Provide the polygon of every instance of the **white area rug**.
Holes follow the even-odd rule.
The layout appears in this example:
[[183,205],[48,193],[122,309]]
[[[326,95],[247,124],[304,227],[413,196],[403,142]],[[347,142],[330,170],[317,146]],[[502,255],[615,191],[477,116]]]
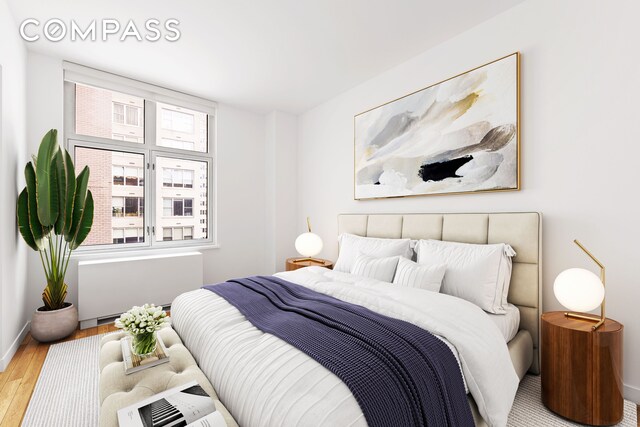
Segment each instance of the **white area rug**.
[[23,420],[22,426],[33,427],[89,427],[98,426],[99,414],[99,344],[104,334],[52,345],[49,350]]
[[[543,404],[541,398],[541,383],[540,376],[527,375],[522,381],[518,390],[508,422],[508,427],[533,426],[548,426],[552,427],[569,426],[581,426],[582,424],[574,423],[559,417],[546,408]],[[637,413],[636,405],[629,401],[625,400],[624,409],[624,418],[617,426],[630,427],[637,427]]]
[[[99,413],[99,399],[98,392],[99,370],[98,354],[100,341],[103,334],[82,339],[51,345],[22,424],[26,427],[93,427],[98,425]],[[557,417],[542,405],[539,376],[527,376],[520,385],[508,423],[508,427],[537,426],[575,426],[580,425]],[[619,426],[630,427],[637,427],[636,405],[625,400],[625,416]]]

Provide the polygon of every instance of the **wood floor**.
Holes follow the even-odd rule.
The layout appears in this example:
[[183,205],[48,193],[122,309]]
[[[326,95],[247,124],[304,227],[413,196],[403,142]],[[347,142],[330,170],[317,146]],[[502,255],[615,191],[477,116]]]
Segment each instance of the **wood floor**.
[[[6,370],[0,373],[0,427],[19,426],[24,415],[50,345],[55,343],[39,343],[27,335]],[[77,330],[69,337],[63,341],[73,340],[117,330],[112,324],[81,330]],[[640,427],[640,405],[638,411],[638,427]]]
[[[50,345],[56,343],[40,343],[36,341],[28,334],[22,343],[5,371],[0,373],[0,427],[11,427],[20,425],[42,367]],[[69,337],[61,342],[109,332],[116,330],[112,323],[84,330],[77,330]]]

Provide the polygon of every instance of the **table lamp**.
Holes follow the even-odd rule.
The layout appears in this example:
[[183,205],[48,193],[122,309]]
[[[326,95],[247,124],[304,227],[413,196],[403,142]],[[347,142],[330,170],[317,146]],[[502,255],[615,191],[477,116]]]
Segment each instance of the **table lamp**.
[[[573,242],[580,247],[600,268],[600,277],[588,270],[580,268],[570,268],[560,273],[555,280],[554,285],[554,293],[559,302],[572,312],[565,312],[565,317],[597,322],[592,326],[592,330],[595,330],[603,324],[605,320],[605,266],[587,250],[577,239]],[[588,312],[598,307],[601,306],[601,313],[599,318],[585,314],[573,312]]]
[[304,257],[293,260],[293,262],[298,262],[311,261],[321,263],[324,261],[312,258],[321,252],[323,245],[322,239],[318,235],[311,232],[310,220],[307,216],[307,223],[308,231],[298,236],[295,242],[295,247],[298,253]]

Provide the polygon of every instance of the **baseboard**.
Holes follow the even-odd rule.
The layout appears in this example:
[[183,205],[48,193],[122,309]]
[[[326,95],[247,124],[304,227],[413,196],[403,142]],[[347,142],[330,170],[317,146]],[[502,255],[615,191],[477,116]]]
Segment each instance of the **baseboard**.
[[4,355],[0,361],[0,372],[3,372],[7,367],[24,339],[29,331],[30,327],[30,322],[28,320],[10,347]]
[[640,388],[626,384],[624,384],[624,395],[625,399],[640,405]]

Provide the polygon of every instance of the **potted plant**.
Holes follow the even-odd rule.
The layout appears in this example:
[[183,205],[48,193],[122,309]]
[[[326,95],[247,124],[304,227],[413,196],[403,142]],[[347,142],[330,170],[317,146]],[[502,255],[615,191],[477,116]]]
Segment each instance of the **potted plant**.
[[37,154],[25,167],[26,186],[19,195],[17,201],[17,219],[19,231],[28,246],[39,253],[46,278],[47,284],[42,294],[44,305],[36,310],[32,317],[31,328],[31,336],[41,342],[54,341],[68,336],[77,328],[78,320],[77,308],[73,304],[66,302],[67,288],[65,277],[72,251],[78,248],[90,232],[93,220],[94,205],[92,195],[88,188],[89,168],[85,167],[77,177],[71,157],[67,151],[57,144],[57,130],[51,129],[43,138]]

